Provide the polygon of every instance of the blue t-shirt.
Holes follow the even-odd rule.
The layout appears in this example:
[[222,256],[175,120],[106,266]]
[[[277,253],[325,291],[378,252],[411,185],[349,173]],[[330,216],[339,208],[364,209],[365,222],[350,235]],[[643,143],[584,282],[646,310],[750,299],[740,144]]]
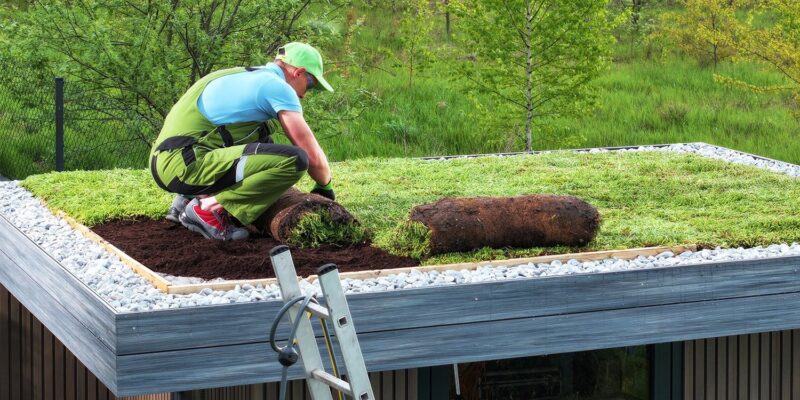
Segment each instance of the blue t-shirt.
[[268,63],[265,67],[252,71],[247,71],[224,76],[213,80],[208,84],[199,98],[197,104],[199,110],[212,124],[219,125],[246,122],[260,122],[277,118],[277,113],[284,110],[302,112],[300,101],[295,91],[285,80],[285,76],[279,66],[273,63]]

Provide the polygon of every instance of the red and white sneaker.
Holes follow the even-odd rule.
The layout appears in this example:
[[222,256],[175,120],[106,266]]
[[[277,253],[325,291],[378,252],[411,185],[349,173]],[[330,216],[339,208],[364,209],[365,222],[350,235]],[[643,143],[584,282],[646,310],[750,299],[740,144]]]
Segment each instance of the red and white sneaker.
[[247,229],[235,226],[231,220],[227,212],[215,212],[202,210],[198,199],[193,199],[186,207],[180,215],[180,221],[185,227],[194,232],[201,233],[206,239],[225,240],[240,240],[247,239],[249,235]]

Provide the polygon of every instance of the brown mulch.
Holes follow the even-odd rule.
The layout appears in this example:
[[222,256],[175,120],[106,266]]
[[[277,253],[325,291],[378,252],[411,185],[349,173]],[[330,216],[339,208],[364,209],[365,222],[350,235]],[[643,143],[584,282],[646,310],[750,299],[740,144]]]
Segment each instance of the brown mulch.
[[[165,220],[156,220],[140,217],[131,219],[116,220],[92,227],[93,231],[124,252],[152,270],[176,276],[199,277],[206,279],[221,277],[227,279],[254,279],[275,277],[269,255],[271,249],[281,244],[269,237],[251,233],[251,238],[243,241],[218,241],[208,240],[184,227]],[[312,249],[291,248],[291,254],[299,276],[312,276],[321,265],[335,263],[341,272],[409,267],[419,265],[416,261],[410,258],[394,256],[367,244],[359,244],[341,248],[329,246]]]

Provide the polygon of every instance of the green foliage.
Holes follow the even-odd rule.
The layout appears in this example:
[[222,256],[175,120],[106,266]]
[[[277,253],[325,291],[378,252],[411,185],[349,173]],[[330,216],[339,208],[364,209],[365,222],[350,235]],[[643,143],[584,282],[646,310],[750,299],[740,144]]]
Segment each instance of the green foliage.
[[291,232],[288,242],[293,245],[302,248],[315,248],[325,245],[329,245],[343,247],[352,244],[365,242],[369,240],[369,232],[361,225],[355,221],[345,224],[338,224],[333,222],[328,211],[322,210],[323,211],[309,213],[302,217],[295,228]]
[[296,37],[313,36],[316,32],[329,33],[312,24],[302,31],[296,22],[308,5],[308,1],[220,2],[213,0],[200,0],[164,2],[116,0],[101,1],[87,0],[50,0],[33,2],[26,12],[17,12],[13,21],[4,20],[1,34],[9,38],[8,46],[1,52],[16,63],[17,69],[5,69],[6,73],[28,74],[32,69],[50,75],[64,76],[81,96],[70,100],[80,103],[76,106],[100,125],[109,120],[139,121],[149,128],[144,131],[137,125],[129,132],[130,136],[146,143],[153,139],[168,111],[186,88],[199,78],[216,69],[239,65],[256,65],[269,61],[279,45]]
[[[738,51],[741,59],[761,63],[781,73],[787,81],[780,84],[766,85],[743,78],[722,74],[714,76],[717,81],[738,86],[754,92],[780,93],[787,92],[793,94],[795,105],[800,99],[800,3],[789,0],[765,0],[757,3],[742,21],[737,20],[729,30],[707,33],[715,40]],[[761,22],[766,15],[772,22],[765,25]],[[800,118],[800,112],[795,109],[795,116]]]
[[730,30],[736,22],[736,8],[735,3],[729,0],[683,0],[686,8],[682,10],[666,12],[662,15],[661,29],[653,34],[657,36],[663,36],[673,44],[681,53],[690,56],[702,65],[710,65],[716,68],[721,61],[728,59],[735,55],[735,48],[719,39],[719,35]]
[[394,229],[388,235],[388,248],[391,253],[396,255],[414,258],[419,260],[427,257],[430,252],[430,244],[431,232],[424,224],[414,221],[403,221]]
[[[443,161],[426,161],[403,159],[365,159],[334,163],[338,199],[374,236],[373,245],[389,250],[398,225],[406,221],[413,206],[434,202],[444,197],[485,196],[511,196],[540,193],[578,196],[599,209],[603,221],[596,239],[581,251],[695,243],[712,246],[736,247],[800,241],[800,180],[779,174],[692,155],[652,153],[611,153],[583,154],[557,152],[533,156],[489,157]],[[115,170],[111,171],[57,173],[33,176],[22,183],[54,209],[59,209],[90,225],[109,219],[140,215],[162,218],[170,203],[171,196],[159,190],[146,170]],[[424,260],[427,264],[572,252],[579,249],[560,248],[483,249],[472,252],[445,255]],[[301,181],[299,187],[311,187],[310,181]]]
[[400,40],[401,44],[399,58],[403,63],[408,76],[408,87],[413,86],[415,72],[417,72],[431,62],[434,56],[431,50],[432,44],[432,38],[431,33],[433,29],[434,19],[434,11],[431,7],[430,1],[426,0],[403,0],[404,9],[400,27]]
[[458,8],[460,25],[463,31],[461,46],[474,55],[474,60],[463,62],[461,73],[481,90],[502,99],[505,107],[495,111],[495,121],[514,121],[518,124],[524,121],[525,149],[531,151],[533,121],[567,115],[577,115],[587,110],[593,97],[590,82],[606,67],[613,38],[606,6],[608,0],[581,0],[568,2],[549,0],[521,0],[494,2],[463,0]]

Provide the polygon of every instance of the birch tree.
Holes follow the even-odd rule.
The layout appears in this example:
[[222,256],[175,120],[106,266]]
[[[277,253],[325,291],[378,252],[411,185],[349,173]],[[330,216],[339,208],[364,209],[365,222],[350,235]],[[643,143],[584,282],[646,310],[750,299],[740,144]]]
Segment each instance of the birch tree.
[[611,30],[614,24],[607,15],[607,0],[574,0],[570,1],[548,0],[462,0],[458,6],[460,29],[463,33],[462,44],[472,55],[462,64],[461,73],[479,89],[496,96],[504,107],[493,112],[515,121],[524,121],[525,151],[532,151],[535,122],[548,118],[584,113],[592,103],[593,93],[590,83],[606,66],[610,56],[610,47],[613,42]]

